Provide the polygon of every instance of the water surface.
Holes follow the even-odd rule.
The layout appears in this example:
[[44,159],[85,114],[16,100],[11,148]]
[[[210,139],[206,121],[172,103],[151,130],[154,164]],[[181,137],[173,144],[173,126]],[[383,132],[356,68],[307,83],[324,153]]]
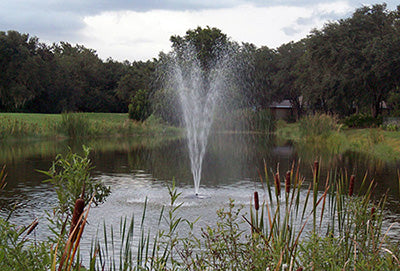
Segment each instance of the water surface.
[[[35,218],[39,218],[40,222],[37,234],[40,239],[47,233],[45,211],[50,211],[56,203],[56,195],[49,183],[43,183],[47,177],[35,170],[48,170],[58,153],[66,153],[70,147],[74,152],[82,152],[81,148],[82,144],[92,147],[91,158],[95,167],[93,176],[110,186],[112,193],[105,203],[91,210],[89,218],[90,225],[85,230],[86,236],[85,243],[90,244],[89,237],[94,236],[99,226],[104,222],[109,225],[118,225],[121,217],[130,217],[134,214],[139,219],[147,199],[147,222],[150,228],[157,224],[162,207],[169,204],[168,186],[174,180],[181,195],[180,200],[183,204],[180,212],[186,218],[193,220],[199,217],[198,225],[202,226],[215,223],[217,209],[228,205],[230,199],[234,199],[237,204],[245,206],[243,210],[247,212],[253,191],[258,190],[262,195],[262,187],[259,176],[264,172],[264,161],[269,171],[275,171],[278,166],[282,176],[291,167],[293,162],[300,163],[301,171],[308,181],[312,178],[311,170],[315,157],[302,156],[289,142],[276,144],[274,139],[264,134],[212,134],[210,139],[204,162],[200,192],[206,198],[200,199],[193,197],[194,191],[189,159],[185,139],[167,140],[161,138],[106,138],[76,142],[66,141],[44,141],[1,144],[0,157],[0,164],[7,164],[8,177],[6,190],[0,195],[1,215],[6,216],[13,209],[11,220],[19,225],[27,225]],[[359,181],[368,171],[368,180],[374,178],[377,183],[376,193],[377,197],[387,191],[389,196],[388,219],[392,221],[398,220],[399,211],[397,171],[399,164],[373,160],[359,153],[350,152],[321,159],[321,177],[324,178],[327,170],[347,168],[348,174],[356,174]]]

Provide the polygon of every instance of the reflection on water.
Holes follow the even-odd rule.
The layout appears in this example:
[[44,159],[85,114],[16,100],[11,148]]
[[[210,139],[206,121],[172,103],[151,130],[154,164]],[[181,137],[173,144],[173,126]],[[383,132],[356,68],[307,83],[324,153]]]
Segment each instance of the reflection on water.
[[[56,200],[56,195],[48,184],[42,182],[46,177],[34,170],[47,170],[58,153],[64,153],[70,148],[75,152],[80,152],[82,143],[93,148],[91,155],[94,167],[94,176],[111,186],[112,194],[105,204],[92,210],[90,215],[92,222],[88,230],[95,232],[96,225],[106,219],[108,223],[119,223],[120,216],[129,216],[133,213],[140,213],[145,199],[149,199],[149,212],[153,212],[157,218],[162,205],[168,204],[168,192],[166,186],[174,177],[178,188],[186,197],[193,194],[193,184],[189,160],[184,139],[166,140],[162,138],[106,138],[81,142],[57,141],[0,144],[0,164],[7,164],[8,177],[6,190],[0,194],[0,214],[5,217],[11,209],[15,209],[11,219],[16,223],[26,225],[36,217],[43,217],[45,209],[50,211]],[[258,173],[264,171],[264,160],[269,170],[275,170],[278,163],[282,174],[291,168],[293,162],[300,161],[301,171],[307,179],[311,179],[311,168],[315,157],[304,156],[289,143],[276,145],[273,138],[262,134],[213,134],[210,139],[204,162],[200,193],[209,196],[207,199],[197,201],[190,197],[184,199],[183,209],[188,217],[201,217],[200,221],[206,223],[214,220],[216,209],[227,205],[230,197],[240,203],[249,204],[252,193],[255,189],[261,190]],[[321,163],[322,179],[323,173],[330,169],[348,169],[348,174],[356,174],[359,181],[367,171],[370,179],[374,178],[378,184],[376,190],[378,195],[389,189],[390,214],[399,214],[398,205],[397,169],[399,164],[372,160],[360,153],[349,152],[333,155],[327,159],[323,157]],[[45,222],[43,218],[41,228],[45,231]]]

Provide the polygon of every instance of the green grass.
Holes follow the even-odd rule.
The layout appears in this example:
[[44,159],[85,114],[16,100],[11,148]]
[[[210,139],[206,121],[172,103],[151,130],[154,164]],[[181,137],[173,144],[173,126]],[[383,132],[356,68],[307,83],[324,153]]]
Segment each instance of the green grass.
[[136,122],[128,119],[128,114],[116,113],[79,113],[57,114],[6,113],[0,113],[0,139],[11,139],[54,138],[63,138],[109,136],[144,135],[144,134],[171,133],[169,134],[179,133],[179,130],[161,124],[156,122],[146,123]]
[[276,136],[279,142],[292,141],[303,159],[311,160],[318,156],[330,156],[343,153],[347,151],[354,151],[363,153],[375,159],[379,159],[385,161],[395,161],[399,159],[400,155],[400,131],[387,131],[380,128],[364,128],[360,129],[346,128],[330,132],[329,134],[309,136],[304,136],[305,133],[300,131],[300,123],[287,123],[280,121],[277,126]]

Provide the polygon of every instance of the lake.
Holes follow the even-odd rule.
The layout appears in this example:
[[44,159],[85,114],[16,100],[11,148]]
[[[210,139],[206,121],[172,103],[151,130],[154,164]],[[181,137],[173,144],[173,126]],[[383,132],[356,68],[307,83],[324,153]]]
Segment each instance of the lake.
[[140,221],[144,205],[147,198],[146,222],[149,228],[155,228],[162,207],[169,204],[168,186],[175,180],[178,191],[182,193],[178,202],[183,204],[180,210],[182,216],[190,220],[199,218],[198,227],[215,223],[217,208],[227,207],[230,199],[234,199],[237,204],[244,205],[244,211],[248,212],[252,194],[256,190],[263,194],[259,174],[264,172],[264,161],[270,171],[275,171],[278,165],[283,180],[284,173],[290,169],[293,163],[300,163],[301,173],[306,177],[306,181],[312,178],[312,166],[315,159],[321,159],[321,178],[323,179],[327,171],[337,169],[347,169],[348,174],[355,174],[359,182],[368,171],[368,180],[374,178],[377,183],[375,195],[377,199],[388,190],[387,222],[397,221],[400,213],[397,171],[400,167],[399,163],[374,160],[360,153],[349,152],[337,155],[325,155],[320,158],[317,154],[299,153],[298,148],[289,142],[279,142],[265,134],[227,134],[211,134],[204,163],[200,192],[205,198],[201,199],[193,197],[194,191],[189,159],[185,139],[170,139],[142,137],[120,138],[103,138],[92,140],[72,141],[64,140],[0,143],[0,165],[6,164],[8,173],[6,190],[0,195],[1,215],[6,217],[12,209],[11,221],[19,225],[28,225],[34,218],[39,218],[39,226],[36,232],[37,238],[42,239],[48,232],[45,212],[50,211],[56,202],[56,195],[50,184],[42,182],[47,177],[35,170],[48,170],[58,153],[66,153],[70,147],[72,151],[82,153],[82,144],[92,148],[91,157],[94,167],[93,176],[110,186],[112,193],[104,204],[91,209],[89,217],[89,225],[85,230],[84,244],[89,245],[91,240],[103,223],[110,225],[119,225],[121,217],[129,217],[133,215]]

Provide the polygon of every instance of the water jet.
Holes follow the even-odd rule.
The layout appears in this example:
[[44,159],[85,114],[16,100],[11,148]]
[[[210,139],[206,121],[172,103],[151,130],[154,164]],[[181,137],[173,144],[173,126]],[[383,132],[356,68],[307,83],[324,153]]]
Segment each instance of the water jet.
[[198,196],[204,158],[206,150],[209,134],[213,123],[214,115],[223,102],[223,95],[227,87],[231,70],[232,58],[228,46],[219,46],[213,49],[214,58],[208,61],[206,65],[199,59],[199,55],[194,46],[188,45],[179,48],[179,50],[172,52],[168,68],[168,76],[167,80],[170,88],[174,90],[179,101],[181,109],[182,123],[185,128],[191,168],[194,184],[195,195]]

